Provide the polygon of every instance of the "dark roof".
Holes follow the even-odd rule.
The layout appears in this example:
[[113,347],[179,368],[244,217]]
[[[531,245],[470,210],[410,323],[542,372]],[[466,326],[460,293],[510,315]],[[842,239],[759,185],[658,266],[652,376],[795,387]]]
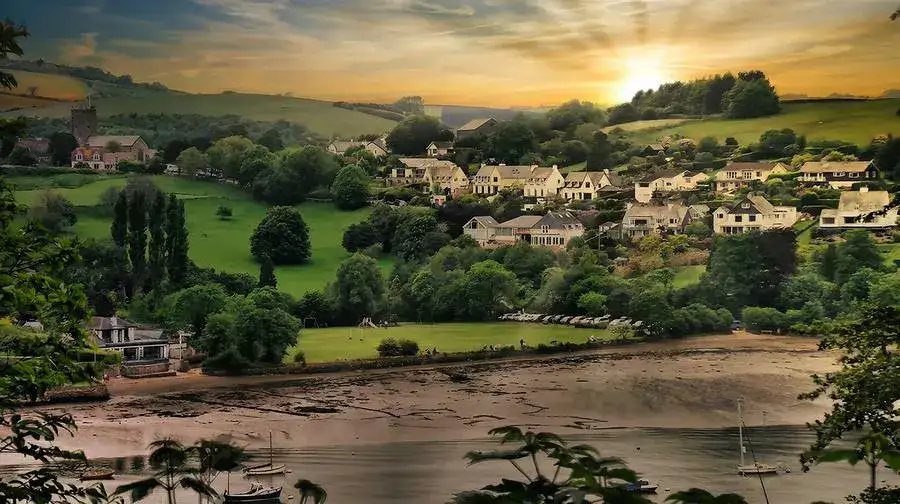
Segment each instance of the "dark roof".
[[496,120],[492,118],[477,118],[469,121],[458,129],[457,131],[472,131],[476,130],[486,124],[492,122],[496,122]]
[[126,320],[115,316],[110,317],[92,317],[89,327],[90,329],[99,330],[106,330],[137,327],[137,325]]
[[570,211],[550,211],[537,222],[533,227],[543,226],[547,226],[551,229],[562,229],[568,225],[584,226]]

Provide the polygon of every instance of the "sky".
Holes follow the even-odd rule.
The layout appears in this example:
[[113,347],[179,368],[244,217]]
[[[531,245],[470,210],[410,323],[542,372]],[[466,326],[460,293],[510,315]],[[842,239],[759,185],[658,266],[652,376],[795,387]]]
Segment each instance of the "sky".
[[211,93],[227,90],[335,100],[388,102],[405,95],[422,95],[427,103],[493,106],[550,106],[572,98],[610,104],[623,101],[637,90],[671,80],[695,78],[726,71],[762,69],[782,93],[824,96],[835,92],[877,96],[888,89],[900,89],[900,23],[888,20],[900,0],[152,0],[14,0],[3,15],[27,26],[32,35],[23,43],[27,57],[75,65],[94,65],[118,74],[129,73],[138,81],[158,81],[176,90]]

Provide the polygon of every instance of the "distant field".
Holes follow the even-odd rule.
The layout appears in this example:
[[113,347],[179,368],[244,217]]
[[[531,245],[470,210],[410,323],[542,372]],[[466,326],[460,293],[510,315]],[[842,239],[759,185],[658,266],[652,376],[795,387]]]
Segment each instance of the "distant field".
[[[236,188],[223,184],[156,175],[153,182],[165,192],[178,194],[185,202],[186,220],[190,235],[190,257],[199,265],[236,273],[248,273],[257,277],[259,270],[249,253],[249,239],[257,224],[265,216],[266,206],[255,201]],[[312,252],[312,263],[301,266],[287,266],[275,268],[279,289],[297,296],[309,290],[319,289],[332,280],[339,264],[350,255],[341,247],[343,232],[348,226],[365,218],[370,210],[366,209],[353,212],[340,212],[330,204],[308,203],[298,207],[310,229]],[[106,178],[74,188],[54,188],[78,206],[95,206],[105,188],[122,187],[127,182],[123,177]],[[110,219],[82,215],[74,227],[75,234],[83,237],[104,238],[109,236]],[[16,191],[17,199],[30,205],[44,189],[36,187],[34,177],[13,178],[9,181],[32,189]],[[214,215],[219,205],[232,207],[234,217],[228,221],[221,221]],[[386,271],[392,263],[384,260],[381,265]]]
[[28,109],[56,105],[59,103],[51,100],[8,94],[0,94],[0,111],[7,111],[13,109]]
[[633,125],[645,123],[630,136],[638,143],[651,143],[666,135],[678,134],[696,139],[711,135],[722,141],[728,137],[734,137],[742,144],[758,141],[760,135],[766,130],[788,128],[806,136],[810,140],[845,140],[866,146],[874,136],[889,133],[900,133],[900,117],[896,113],[900,106],[900,99],[860,101],[853,102],[783,103],[783,112],[776,116],[743,120],[716,119],[683,121],[679,124],[667,127],[654,121],[641,121]]
[[[330,102],[278,96],[229,93],[197,95],[140,90],[133,96],[96,97],[93,101],[102,117],[122,113],[148,114],[153,113],[182,114],[196,114],[210,116],[233,114],[260,121],[270,121],[285,120],[302,124],[317,134],[327,137],[333,136],[350,137],[368,133],[385,133],[395,126],[396,122],[355,111],[334,107]],[[48,102],[45,107],[33,108],[24,113],[28,116],[66,118],[70,115],[71,104]],[[21,115],[20,111],[0,115],[13,116]],[[26,89],[20,83],[19,90]]]
[[664,128],[664,127],[681,125],[690,120],[688,119],[658,119],[656,120],[644,120],[604,127],[603,131],[607,133],[615,129],[619,128],[625,131],[637,131],[654,128]]
[[12,74],[19,84],[15,90],[16,94],[30,94],[29,87],[36,87],[35,96],[72,101],[80,100],[86,97],[88,89],[84,81],[76,78],[64,75],[48,74],[15,70],[4,70],[4,72]]
[[298,337],[298,344],[286,352],[285,361],[288,362],[297,347],[305,352],[307,362],[323,362],[378,357],[376,347],[384,338],[409,339],[417,342],[421,350],[437,347],[437,351],[450,353],[472,351],[491,345],[513,345],[519,347],[520,340],[524,339],[526,345],[534,347],[542,343],[547,344],[554,340],[561,342],[585,343],[592,334],[599,339],[611,337],[608,332],[596,329],[576,328],[565,326],[507,322],[486,323],[404,324],[397,327],[378,329],[347,328],[303,329]]

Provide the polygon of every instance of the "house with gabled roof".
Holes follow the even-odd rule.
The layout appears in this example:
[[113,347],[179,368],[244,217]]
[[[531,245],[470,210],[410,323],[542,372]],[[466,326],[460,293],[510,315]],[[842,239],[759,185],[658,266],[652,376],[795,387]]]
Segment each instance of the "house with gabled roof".
[[524,196],[531,197],[542,198],[556,196],[565,183],[565,179],[555,164],[551,167],[538,167],[533,169],[525,183],[524,190]]
[[764,197],[750,194],[729,205],[724,205],[715,211],[713,217],[713,231],[717,234],[740,234],[752,231],[763,231],[773,229],[790,228],[798,221],[798,212],[796,208],[791,206],[774,206]]
[[608,170],[600,171],[576,172],[571,172],[566,175],[564,185],[560,192],[561,196],[568,201],[586,201],[595,199],[602,190],[610,188],[616,188],[621,189],[623,185],[623,180],[619,175]]
[[513,245],[519,241],[523,241],[536,246],[545,246],[557,249],[562,249],[574,238],[583,234],[584,230],[583,224],[570,211],[551,211],[543,216],[531,215],[525,215],[500,223],[488,216],[481,216],[473,218],[463,226],[463,232],[474,239],[482,248],[494,248],[504,245]]
[[377,157],[387,155],[388,151],[383,139],[378,139],[370,141],[346,141],[336,140],[331,142],[327,147],[328,152],[337,155],[344,155],[348,150],[355,149],[362,147],[368,152]]
[[853,184],[868,180],[878,179],[878,172],[873,162],[869,161],[822,161],[820,162],[807,162],[801,167],[799,181],[808,185],[827,185],[836,189],[850,189]]
[[502,190],[515,188],[524,189],[527,180],[531,177],[531,173],[538,167],[537,165],[527,166],[510,166],[503,164],[498,165],[483,165],[473,178],[473,190],[475,194],[487,196],[496,194]]
[[400,186],[421,185],[425,191],[435,191],[451,195],[467,192],[470,184],[469,179],[465,172],[453,162],[449,161],[430,158],[399,158],[400,166],[393,167],[385,183],[390,186]]
[[607,233],[611,238],[625,240],[637,240],[649,235],[662,233],[677,234],[683,233],[685,228],[692,220],[688,207],[678,203],[670,203],[657,205],[637,202],[629,204],[623,217],[621,224],[607,229]]
[[820,215],[819,224],[820,229],[864,229],[881,230],[896,227],[898,223],[898,207],[891,205],[891,197],[887,191],[877,190],[870,190],[866,187],[862,187],[857,191],[846,191],[841,193],[838,209],[823,209]]
[[168,338],[164,337],[161,330],[143,328],[118,316],[109,317],[92,317],[88,329],[99,347],[104,350],[115,351],[122,355],[123,373],[127,376],[137,377],[142,376],[157,376],[165,374],[173,374],[169,357],[170,345]]
[[457,129],[456,134],[457,140],[462,139],[476,135],[488,136],[499,125],[498,121],[492,118],[477,118],[469,121],[461,127]]
[[770,176],[778,174],[787,174],[790,170],[789,166],[779,162],[731,162],[718,172],[717,172],[714,178],[715,190],[718,193],[726,193],[731,192],[741,187],[747,186],[754,182],[765,182]]
[[454,153],[454,146],[453,142],[433,141],[426,147],[426,152],[427,156],[432,158],[440,156],[445,156]]
[[71,155],[71,166],[75,167],[81,164],[86,164],[96,170],[114,170],[118,162],[124,160],[147,162],[155,155],[156,151],[150,148],[139,135],[92,135],[86,139],[85,143],[76,148]]
[[642,203],[648,203],[656,192],[690,191],[695,190],[699,184],[709,179],[708,175],[700,172],[694,172],[677,169],[670,169],[644,178],[635,182],[634,186],[635,190],[635,200]]

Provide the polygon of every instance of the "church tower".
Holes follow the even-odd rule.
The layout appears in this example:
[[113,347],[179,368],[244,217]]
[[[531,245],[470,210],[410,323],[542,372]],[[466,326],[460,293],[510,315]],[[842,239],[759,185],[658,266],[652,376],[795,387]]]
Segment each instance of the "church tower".
[[71,120],[72,134],[77,139],[79,146],[85,146],[89,137],[98,134],[98,121],[96,108],[91,105],[81,106],[77,105],[71,109]]

